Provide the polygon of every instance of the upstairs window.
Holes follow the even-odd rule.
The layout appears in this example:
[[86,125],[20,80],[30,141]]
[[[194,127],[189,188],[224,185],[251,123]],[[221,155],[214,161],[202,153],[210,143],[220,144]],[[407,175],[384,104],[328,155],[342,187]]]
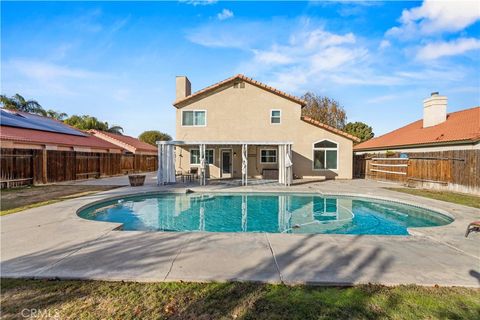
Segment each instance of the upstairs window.
[[336,170],[338,167],[338,147],[337,143],[327,140],[323,140],[314,144],[313,149],[313,170]]
[[281,110],[271,110],[270,118],[271,122],[271,124],[280,124],[281,122]]
[[262,165],[264,162],[265,164],[270,163],[276,163],[277,161],[277,150],[275,149],[262,149],[261,152],[261,161]]
[[190,111],[182,111],[182,126],[206,126],[206,111],[204,110],[194,110]]

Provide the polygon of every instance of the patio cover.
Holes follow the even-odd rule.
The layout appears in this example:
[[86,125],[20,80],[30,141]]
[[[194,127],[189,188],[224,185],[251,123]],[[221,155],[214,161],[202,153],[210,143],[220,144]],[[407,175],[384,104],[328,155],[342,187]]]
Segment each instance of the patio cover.
[[200,157],[200,172],[199,177],[200,181],[200,185],[206,185],[206,167],[205,154],[206,146],[219,145],[242,145],[242,185],[248,186],[248,145],[263,145],[278,146],[277,160],[279,172],[279,182],[287,186],[291,185],[293,175],[292,148],[293,142],[277,141],[157,141],[158,149],[158,165],[157,184],[161,185],[175,182],[175,146],[188,145],[195,145],[199,147]]

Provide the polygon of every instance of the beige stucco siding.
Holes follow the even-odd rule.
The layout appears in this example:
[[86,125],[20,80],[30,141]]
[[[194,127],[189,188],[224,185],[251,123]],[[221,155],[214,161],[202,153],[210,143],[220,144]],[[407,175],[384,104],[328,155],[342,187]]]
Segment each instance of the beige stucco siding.
[[[297,103],[245,82],[245,88],[233,88],[233,85],[206,96],[185,106],[180,106],[176,113],[176,139],[183,141],[288,141],[293,142],[293,151],[294,175],[298,177],[311,176],[324,176],[328,178],[335,178],[350,179],[352,175],[352,140],[307,123],[301,120],[301,106]],[[313,143],[324,139],[328,139],[338,143],[339,152],[338,161],[338,169],[334,171],[312,171]],[[182,126],[182,110],[207,110],[206,127],[190,127]],[[275,165],[266,165],[260,164],[260,146],[250,146],[249,151],[249,176],[259,176],[264,168],[278,167]],[[177,150],[177,169],[182,170],[188,170],[190,161],[189,147],[182,147]],[[234,146],[233,166],[234,176],[237,177],[241,175],[241,146]],[[215,148],[215,164],[210,166],[210,174],[215,177],[220,174],[220,156],[219,148]],[[281,124],[270,124],[270,110],[281,110]]]

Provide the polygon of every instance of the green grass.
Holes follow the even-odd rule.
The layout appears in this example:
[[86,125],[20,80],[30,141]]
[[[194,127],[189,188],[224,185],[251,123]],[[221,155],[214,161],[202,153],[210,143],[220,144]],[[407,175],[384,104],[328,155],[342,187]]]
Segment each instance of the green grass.
[[472,195],[452,192],[440,191],[428,190],[424,189],[402,188],[386,188],[386,189],[418,196],[449,202],[459,204],[476,208],[480,208],[480,197]]
[[275,285],[233,282],[227,283],[135,283],[88,281],[57,281],[35,280],[1,279],[1,313],[3,319],[22,318],[22,310],[36,309],[61,319],[259,319],[480,319],[480,289],[406,286],[389,287],[370,285],[343,288]]

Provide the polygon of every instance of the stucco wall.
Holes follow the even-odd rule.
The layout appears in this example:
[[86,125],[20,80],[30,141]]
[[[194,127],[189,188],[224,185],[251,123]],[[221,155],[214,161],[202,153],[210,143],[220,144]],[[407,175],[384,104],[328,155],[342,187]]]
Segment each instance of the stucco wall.
[[[352,148],[353,144],[351,140],[307,123],[301,120],[301,106],[297,103],[245,82],[245,88],[233,88],[233,84],[214,93],[197,100],[185,106],[180,106],[176,112],[176,139],[184,141],[293,141],[293,150],[294,175],[299,177],[312,176],[322,176],[330,178],[352,179]],[[328,139],[339,144],[338,170],[318,171],[312,169],[313,143],[324,139]],[[207,125],[203,127],[185,127],[181,125],[182,115],[182,110],[207,110]],[[177,151],[177,167],[181,170],[189,170],[189,160],[188,147],[184,147],[182,151],[183,159],[178,159],[180,152]],[[256,149],[257,159],[257,164],[249,162],[249,167],[253,168],[254,164],[256,169],[249,169],[249,175],[254,176],[260,174],[263,167],[259,162],[258,156],[260,151]],[[270,113],[272,109],[281,110],[281,124],[270,124]],[[240,176],[241,154],[239,145],[234,160],[234,171]],[[211,175],[218,171],[219,163],[210,170]],[[220,154],[215,151],[215,158],[218,162]],[[249,149],[249,154],[253,155],[253,149]],[[235,161],[239,161],[237,168]]]

